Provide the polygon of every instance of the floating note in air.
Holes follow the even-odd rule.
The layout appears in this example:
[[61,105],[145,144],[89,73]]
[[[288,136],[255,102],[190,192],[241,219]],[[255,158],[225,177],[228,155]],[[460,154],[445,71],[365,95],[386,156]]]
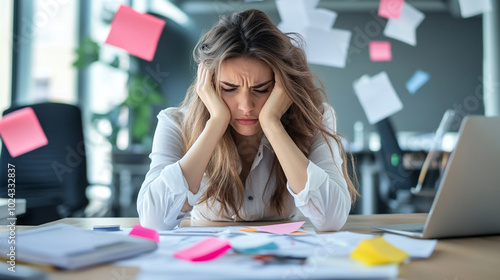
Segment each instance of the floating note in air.
[[22,109],[17,110],[6,115],[0,120],[0,135],[7,149],[12,157],[16,157],[39,148],[48,144],[48,140],[33,109],[30,106]]
[[403,3],[403,6],[400,18],[398,19],[389,19],[383,32],[385,36],[398,40],[416,47],[417,40],[416,39],[416,30],[423,20],[424,20],[425,16],[424,14],[407,3]]
[[206,261],[214,259],[220,256],[224,253],[231,248],[229,240],[225,240],[214,237],[209,237],[187,248],[178,251],[174,253],[174,257],[181,259],[195,262],[202,261]]
[[263,226],[258,227],[258,231],[265,232],[267,232],[277,234],[290,234],[295,231],[299,229],[305,222],[306,221],[302,221],[300,222],[296,222],[280,224],[271,225]]
[[373,265],[396,264],[401,263],[409,257],[407,253],[400,249],[395,247],[385,240],[381,236],[371,239],[363,240],[352,252],[350,256],[354,259],[362,262],[367,265]]
[[124,49],[130,54],[146,60],[151,61],[154,57],[157,46],[165,21],[148,14],[143,14],[135,11],[130,7],[122,5],[116,13],[111,24],[111,30],[105,43]]
[[370,59],[377,62],[382,61],[391,61],[392,59],[391,45],[390,42],[386,41],[371,41],[369,45]]
[[338,29],[333,29],[327,30],[310,26],[307,27],[305,32],[306,52],[308,63],[344,68],[346,64],[351,35],[350,31]]
[[381,72],[370,78],[370,77],[366,75],[354,82],[353,86],[356,94],[363,108],[368,120],[372,124],[377,123],[377,122],[394,114],[402,109],[403,105],[399,97],[393,87],[386,72]]
[[489,1],[499,1],[497,0],[459,0],[460,11],[463,18],[466,18],[481,14],[492,10],[491,2]]
[[313,10],[308,12],[307,14],[310,26],[313,26],[318,28],[322,28],[327,30],[331,29],[337,17],[337,13],[333,11],[325,9],[315,9]]
[[399,19],[401,13],[404,0],[380,0],[379,8],[378,10],[378,14],[380,17],[396,19]]
[[406,86],[407,90],[412,94],[413,94],[425,84],[430,78],[429,74],[426,72],[419,70],[417,70],[411,78],[407,81]]
[[157,231],[153,229],[145,228],[139,225],[137,225],[133,227],[129,234],[130,236],[134,236],[142,238],[151,240],[157,242],[155,243],[159,243],[160,239],[159,240],[159,235]]

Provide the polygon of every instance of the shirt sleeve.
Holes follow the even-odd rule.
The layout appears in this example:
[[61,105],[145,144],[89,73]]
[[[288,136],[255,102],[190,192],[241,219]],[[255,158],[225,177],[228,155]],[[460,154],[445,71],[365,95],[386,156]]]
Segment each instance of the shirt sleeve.
[[[287,182],[287,189],[294,198],[296,207],[301,211],[303,215],[310,219],[314,226],[320,231],[339,231],[345,223],[349,214],[351,203],[350,196],[345,178],[341,168],[343,160],[340,154],[338,145],[336,141],[327,137],[333,152],[333,158],[327,143],[319,132],[315,137],[312,144],[307,171],[308,178],[304,190],[297,194],[294,193]],[[329,128],[336,132],[336,122],[333,110],[329,105],[325,103],[324,124]]]
[[180,212],[187,198],[190,206],[194,206],[203,192],[201,188],[196,195],[191,192],[186,181],[178,162],[185,154],[183,144],[181,129],[179,125],[170,117],[169,112],[170,108],[161,112],[158,116],[158,122],[153,141],[152,151],[150,155],[151,162],[150,169],[147,174],[139,192],[137,202],[137,209],[141,225],[145,227],[153,228],[159,230],[169,230],[180,224],[181,220],[185,217],[187,213]]

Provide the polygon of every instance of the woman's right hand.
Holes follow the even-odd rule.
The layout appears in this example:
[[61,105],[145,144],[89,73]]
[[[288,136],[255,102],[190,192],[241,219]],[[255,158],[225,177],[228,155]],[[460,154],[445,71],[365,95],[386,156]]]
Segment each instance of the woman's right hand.
[[197,79],[196,92],[203,102],[210,114],[211,118],[216,120],[225,122],[228,126],[231,117],[229,108],[225,103],[216,93],[213,86],[212,81],[212,75],[202,62],[198,67]]

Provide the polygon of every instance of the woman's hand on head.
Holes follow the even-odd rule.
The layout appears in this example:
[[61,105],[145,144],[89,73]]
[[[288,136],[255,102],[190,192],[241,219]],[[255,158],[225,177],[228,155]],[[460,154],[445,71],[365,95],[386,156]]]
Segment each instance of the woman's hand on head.
[[259,116],[259,121],[264,125],[269,122],[280,121],[281,118],[293,103],[285,91],[282,83],[278,76],[275,73],[275,84],[273,89],[269,97],[264,105],[261,110]]
[[217,119],[215,120],[226,122],[227,126],[229,124],[231,116],[230,111],[228,107],[222,99],[216,94],[212,81],[212,75],[202,62],[198,66],[197,79],[196,92],[203,102],[210,114],[211,119]]

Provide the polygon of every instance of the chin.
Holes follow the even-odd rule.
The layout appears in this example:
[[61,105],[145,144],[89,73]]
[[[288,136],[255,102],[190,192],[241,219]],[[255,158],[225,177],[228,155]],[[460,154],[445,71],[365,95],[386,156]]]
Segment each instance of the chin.
[[261,131],[260,126],[250,127],[234,126],[233,124],[232,128],[233,126],[234,131],[243,136],[251,136],[255,135]]

